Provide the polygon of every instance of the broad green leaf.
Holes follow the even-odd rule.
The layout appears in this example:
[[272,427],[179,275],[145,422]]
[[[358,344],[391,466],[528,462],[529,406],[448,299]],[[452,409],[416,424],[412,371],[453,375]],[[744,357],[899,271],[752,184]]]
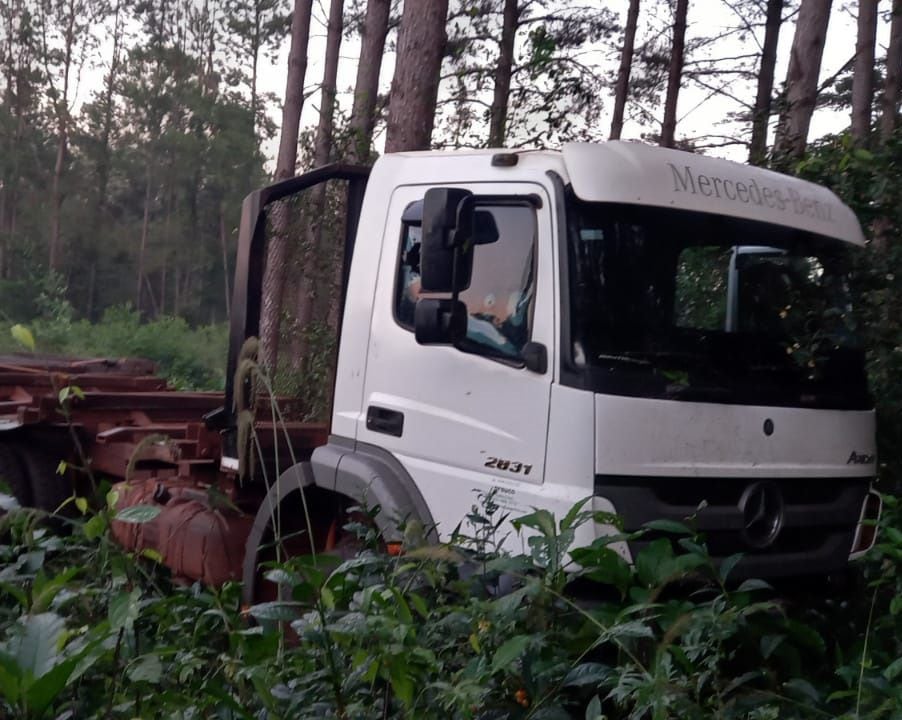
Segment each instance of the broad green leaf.
[[892,599],[890,603],[890,614],[894,616],[902,614],[902,595],[898,595]]
[[277,602],[265,602],[254,605],[249,609],[249,613],[255,618],[259,620],[280,621],[289,621],[297,619],[300,615],[301,603],[275,601]]
[[397,588],[392,588],[392,593],[394,597],[396,613],[402,623],[409,624],[413,624],[413,617],[409,607],[401,592]]
[[35,340],[30,330],[22,324],[15,324],[9,329],[14,340],[31,351],[35,351]]
[[42,568],[43,566],[46,554],[43,550],[37,550],[22,554],[21,558],[24,560],[23,567],[29,572],[36,572]]
[[684,523],[678,521],[667,519],[657,519],[645,523],[642,527],[650,530],[672,534],[692,536],[695,532]]
[[787,620],[786,625],[789,634],[796,643],[801,644],[821,654],[826,653],[826,644],[823,637],[816,630],[804,623],[794,620]]
[[610,667],[601,663],[589,662],[585,662],[573,667],[567,674],[561,684],[566,687],[573,687],[596,686],[602,682],[610,675],[612,671]]
[[492,603],[492,612],[496,617],[503,618],[507,616],[515,610],[529,593],[530,587],[527,585],[499,598]]
[[83,391],[80,387],[73,385],[65,386],[59,391],[58,398],[60,405],[64,405],[70,398],[74,397],[82,400],[86,397]]
[[335,606],[335,600],[334,593],[325,585],[320,588],[320,598],[324,607],[328,610],[334,610]]
[[772,586],[764,580],[756,579],[753,578],[743,581],[737,589],[737,592],[750,592],[760,590],[773,590]]
[[156,653],[151,653],[137,658],[127,671],[127,676],[134,682],[146,682],[154,684],[158,683],[161,677],[162,671],[162,665],[159,657]]
[[141,593],[140,589],[136,588],[130,592],[121,592],[109,602],[108,617],[112,630],[117,631],[121,628],[130,629],[140,614],[140,601]]
[[585,716],[585,720],[603,720],[604,716],[602,710],[601,700],[598,695],[594,695],[586,707]]
[[264,574],[264,579],[270,582],[288,587],[301,584],[303,580],[298,574],[290,572],[281,567],[277,567],[266,571]]
[[140,553],[141,557],[148,559],[155,563],[159,564],[163,564],[164,560],[163,556],[158,550],[151,548],[144,548]]
[[49,612],[26,616],[24,632],[18,640],[16,659],[23,675],[28,674],[35,678],[39,678],[51,670],[61,660],[59,644],[65,629],[64,619],[57,614]]
[[31,612],[43,612],[49,608],[54,598],[62,591],[66,588],[69,583],[79,572],[78,568],[67,568],[50,579],[44,578],[43,573],[39,573],[34,582],[32,590],[32,601]]
[[426,560],[431,560],[437,562],[447,562],[455,564],[462,563],[465,559],[463,555],[448,545],[428,545],[405,552],[404,557],[409,559]]
[[641,621],[635,620],[614,625],[604,632],[608,637],[615,638],[622,638],[629,637],[636,638],[649,637],[654,637],[654,632],[650,627]]
[[883,670],[883,675],[888,681],[892,682],[902,674],[902,657],[895,660]]
[[560,522],[560,529],[565,530],[570,529],[579,524],[582,519],[581,515],[583,508],[592,498],[589,496],[579,501],[569,510],[567,514]]
[[411,706],[413,699],[413,683],[409,673],[407,663],[396,656],[389,666],[388,671],[390,683],[395,694],[402,703],[407,706]]
[[162,508],[157,505],[136,505],[125,508],[117,513],[114,519],[121,522],[136,524],[142,524],[150,521],[157,517],[160,513]]
[[600,583],[612,586],[618,590],[621,594],[625,593],[632,579],[632,571],[629,565],[618,553],[607,547],[597,548],[574,549],[571,554],[574,560],[584,566],[580,575]]
[[553,514],[547,510],[539,509],[527,515],[512,520],[513,525],[518,531],[523,527],[529,527],[537,530],[540,534],[546,538],[553,538],[557,533]]
[[408,595],[410,604],[419,615],[424,619],[428,618],[429,614],[429,609],[426,600],[416,593],[412,592]]
[[482,650],[478,637],[475,633],[471,633],[468,638],[471,647],[476,654],[481,654]]
[[64,688],[77,663],[77,658],[70,658],[58,664],[40,677],[27,689],[26,696],[28,706],[34,717],[40,716],[44,711],[57,697]]
[[815,704],[819,703],[821,698],[820,694],[809,681],[800,678],[795,678],[784,683],[783,687],[789,694],[793,696]]
[[762,637],[760,641],[760,650],[763,658],[768,659],[784,640],[786,636],[782,635],[769,634]]
[[21,689],[22,671],[14,657],[0,649],[0,694],[4,697],[11,703],[16,703],[21,693]]
[[736,553],[725,558],[721,563],[719,569],[719,575],[722,582],[725,582],[732,572],[733,570],[743,557],[743,553]]
[[492,674],[508,666],[521,656],[528,646],[531,640],[530,636],[524,635],[520,635],[512,638],[501,645],[496,651],[493,657],[491,670]]
[[511,556],[503,555],[490,559],[486,564],[486,570],[490,572],[510,573],[524,575],[533,569],[533,565],[529,558],[523,555]]
[[107,528],[106,518],[102,515],[98,514],[93,516],[84,523],[82,530],[87,540],[93,540],[103,535]]
[[723,692],[725,697],[737,689],[756,679],[760,678],[763,675],[761,671],[756,670],[745,673],[734,679],[727,685]]
[[28,609],[28,597],[25,589],[17,585],[5,581],[0,583],[0,591],[8,593],[14,597],[22,608]]
[[667,581],[673,573],[673,551],[669,540],[662,538],[651,542],[636,555],[635,566],[638,577],[642,582],[651,587],[659,585]]

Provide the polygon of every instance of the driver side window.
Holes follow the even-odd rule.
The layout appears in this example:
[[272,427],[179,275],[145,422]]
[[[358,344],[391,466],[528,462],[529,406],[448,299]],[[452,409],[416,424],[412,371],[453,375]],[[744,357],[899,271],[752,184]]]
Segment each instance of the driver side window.
[[[535,210],[527,204],[498,205],[479,205],[479,210],[491,213],[498,231],[498,240],[487,244],[477,244],[474,250],[473,269],[470,287],[460,294],[460,300],[466,305],[468,313],[467,336],[460,349],[482,355],[520,362],[523,348],[530,339],[535,291],[535,267],[536,221]],[[414,203],[405,210],[395,294],[395,316],[400,326],[413,331],[415,303],[421,295],[419,270],[422,202]]]

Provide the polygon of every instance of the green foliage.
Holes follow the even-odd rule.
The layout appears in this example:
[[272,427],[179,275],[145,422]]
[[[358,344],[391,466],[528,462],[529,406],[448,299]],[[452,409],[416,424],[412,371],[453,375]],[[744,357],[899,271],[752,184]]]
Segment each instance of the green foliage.
[[[73,319],[74,312],[64,299],[43,315],[29,323],[30,330],[22,325],[0,326],[0,351],[21,351],[23,347],[40,352],[87,357],[141,357],[157,362],[161,372],[175,388],[183,389],[216,390],[224,387],[228,328],[224,323],[193,328],[182,318],[165,316],[144,323],[137,312],[127,306],[110,308],[97,323]],[[30,345],[23,332],[32,333]]]
[[898,133],[877,150],[871,151],[854,147],[849,135],[831,136],[815,144],[796,170],[803,177],[830,187],[859,216],[869,247],[855,254],[852,281],[857,326],[867,350],[871,389],[877,403],[881,473],[887,488],[898,492],[902,485],[902,385],[898,382],[902,374],[902,275],[898,272],[902,259],[902,183],[898,174],[902,156],[902,133]]
[[[33,511],[17,511],[0,519],[0,714],[28,718],[70,716],[82,718],[180,717],[271,718],[699,718],[898,717],[902,711],[901,534],[893,531],[900,505],[888,498],[881,543],[859,572],[868,589],[866,607],[841,597],[818,594],[785,600],[760,581],[730,582],[732,559],[716,566],[688,527],[672,523],[648,529],[656,534],[630,567],[615,551],[623,535],[600,538],[588,548],[569,549],[573,529],[593,518],[581,502],[561,521],[540,510],[515,521],[528,537],[528,556],[499,554],[497,532],[503,517],[491,496],[481,497],[451,546],[426,546],[410,540],[398,558],[381,553],[370,522],[352,523],[361,550],[352,559],[298,557],[271,567],[266,576],[281,586],[281,600],[261,603],[242,613],[238,585],[212,590],[172,586],[155,562],[125,556],[106,537],[116,500],[74,522],[69,536],[52,535]],[[574,595],[572,583],[591,578],[594,584]]]

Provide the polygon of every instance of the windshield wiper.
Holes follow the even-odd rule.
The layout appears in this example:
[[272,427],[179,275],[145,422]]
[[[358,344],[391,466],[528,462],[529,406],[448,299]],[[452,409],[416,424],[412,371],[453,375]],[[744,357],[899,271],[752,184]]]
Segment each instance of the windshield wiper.
[[604,354],[598,354],[596,357],[600,360],[631,365],[637,365],[647,367],[651,367],[654,365],[651,361],[639,358],[633,357],[629,354],[612,355]]

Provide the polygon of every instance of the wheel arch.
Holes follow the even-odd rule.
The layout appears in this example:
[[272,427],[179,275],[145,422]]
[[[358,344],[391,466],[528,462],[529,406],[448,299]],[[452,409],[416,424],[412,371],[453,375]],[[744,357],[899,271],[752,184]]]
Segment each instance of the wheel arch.
[[380,511],[374,518],[379,534],[388,542],[403,540],[399,524],[413,519],[419,522],[428,542],[438,542],[438,536],[432,514],[411,477],[397,459],[383,449],[332,436],[327,444],[316,449],[309,462],[300,462],[285,470],[270,488],[259,507],[247,540],[243,565],[244,599],[246,603],[253,603],[261,549],[280,506],[287,506],[305,490],[316,488],[340,499],[371,508],[379,505]]

